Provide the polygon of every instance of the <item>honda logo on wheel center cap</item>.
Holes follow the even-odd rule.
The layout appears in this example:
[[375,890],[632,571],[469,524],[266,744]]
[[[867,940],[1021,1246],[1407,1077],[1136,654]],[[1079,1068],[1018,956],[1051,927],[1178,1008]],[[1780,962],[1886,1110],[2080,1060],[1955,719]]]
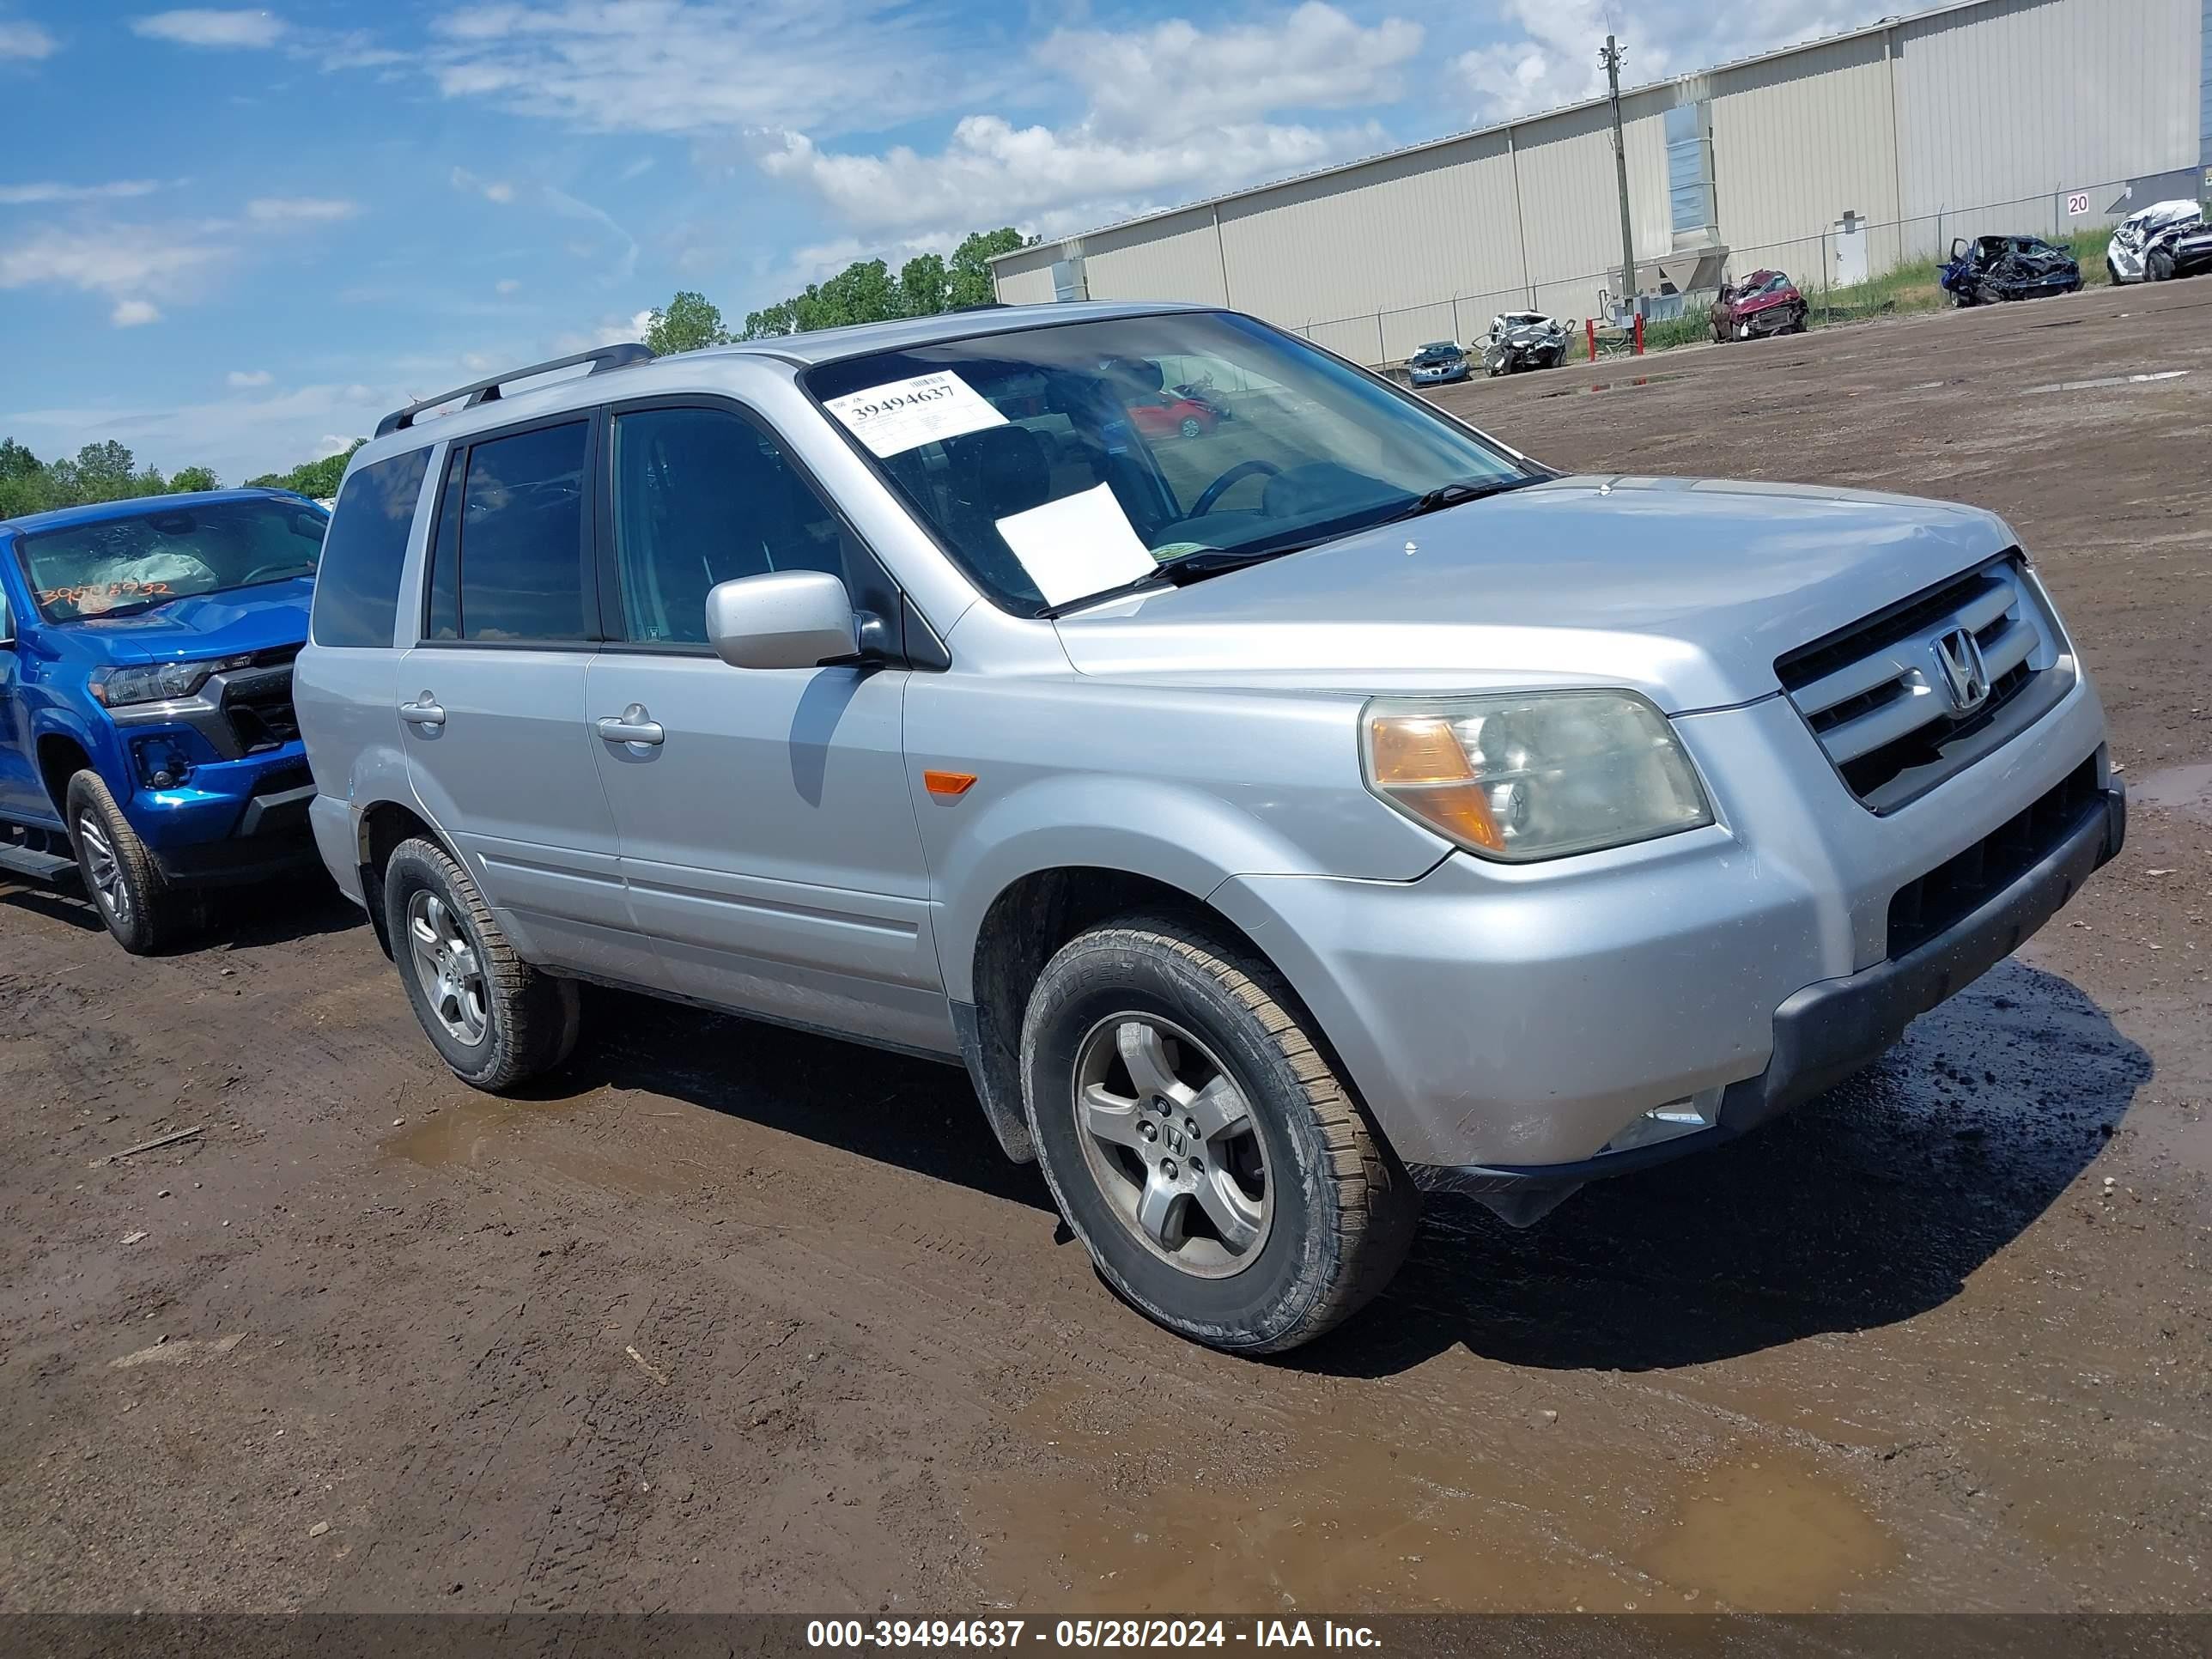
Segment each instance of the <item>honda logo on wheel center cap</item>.
[[1933,641],[1933,650],[1951,702],[1959,714],[1969,714],[1982,707],[1990,694],[1990,680],[1979,644],[1972,631],[1961,626],[1942,634]]

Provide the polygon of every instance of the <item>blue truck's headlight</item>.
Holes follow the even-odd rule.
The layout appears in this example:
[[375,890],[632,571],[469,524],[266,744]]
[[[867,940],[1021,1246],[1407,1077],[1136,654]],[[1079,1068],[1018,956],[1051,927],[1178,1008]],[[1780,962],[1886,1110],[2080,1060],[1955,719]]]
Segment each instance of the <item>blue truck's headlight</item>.
[[88,681],[88,692],[105,707],[112,708],[151,702],[176,700],[191,696],[216,672],[252,665],[250,656],[196,662],[110,667],[95,670]]

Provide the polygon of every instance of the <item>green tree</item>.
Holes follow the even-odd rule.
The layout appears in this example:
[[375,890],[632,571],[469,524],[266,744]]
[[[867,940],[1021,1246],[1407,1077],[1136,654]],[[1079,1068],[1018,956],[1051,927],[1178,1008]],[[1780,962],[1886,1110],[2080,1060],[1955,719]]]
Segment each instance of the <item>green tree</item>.
[[799,331],[795,301],[787,300],[767,307],[748,313],[739,338],[749,341],[782,337]]
[[9,437],[0,441],[0,480],[13,480],[33,477],[44,473],[44,465],[30,449]]
[[845,270],[806,291],[800,307],[802,326],[810,330],[891,319],[902,314],[899,292],[884,261],[881,258],[852,263]]
[[666,307],[651,312],[644,343],[657,355],[668,355],[726,343],[730,340],[719,309],[697,292],[678,291]]
[[994,231],[972,233],[959,244],[951,257],[947,309],[988,304],[997,298],[988,261],[992,258],[1027,246],[1030,240],[1009,226]]
[[83,445],[76,459],[75,470],[79,486],[88,501],[118,499],[134,493],[135,456],[130,449],[116,440]]
[[168,489],[175,493],[215,490],[221,487],[219,479],[212,470],[204,465],[191,465],[179,469],[169,480]]
[[928,252],[908,260],[902,269],[897,283],[901,314],[910,317],[934,315],[946,310],[950,290],[950,276],[943,256]]

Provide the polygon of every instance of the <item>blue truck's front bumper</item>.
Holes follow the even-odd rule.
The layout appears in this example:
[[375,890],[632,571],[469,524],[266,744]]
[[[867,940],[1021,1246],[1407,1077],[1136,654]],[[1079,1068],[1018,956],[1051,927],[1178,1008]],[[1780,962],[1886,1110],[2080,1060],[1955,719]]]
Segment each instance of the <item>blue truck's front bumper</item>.
[[314,860],[307,811],[315,792],[301,743],[295,741],[243,758],[194,764],[182,783],[167,789],[143,784],[121,801],[126,817],[167,876],[173,881],[196,883],[250,879]]

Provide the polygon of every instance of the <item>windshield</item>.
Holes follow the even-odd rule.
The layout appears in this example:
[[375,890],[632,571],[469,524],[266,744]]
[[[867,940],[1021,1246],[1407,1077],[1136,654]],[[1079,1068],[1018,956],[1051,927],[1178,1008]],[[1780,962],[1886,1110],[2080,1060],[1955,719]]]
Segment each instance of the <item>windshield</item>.
[[[1497,485],[1528,477],[1527,468],[1420,401],[1257,320],[1223,313],[1181,313],[1049,325],[848,359],[815,368],[805,382],[981,588],[1004,607],[1028,616],[1066,606],[1204,553],[1255,557],[1348,533],[1401,514],[1445,484]],[[1213,388],[1201,406],[1162,389],[1209,378]]]
[[1417,356],[1421,358],[1434,356],[1448,356],[1460,355],[1460,348],[1455,342],[1429,343],[1421,347]]
[[309,504],[271,500],[243,500],[198,503],[29,535],[18,546],[21,562],[40,611],[49,622],[59,623],[143,610],[179,599],[310,575],[316,568],[329,515]]

